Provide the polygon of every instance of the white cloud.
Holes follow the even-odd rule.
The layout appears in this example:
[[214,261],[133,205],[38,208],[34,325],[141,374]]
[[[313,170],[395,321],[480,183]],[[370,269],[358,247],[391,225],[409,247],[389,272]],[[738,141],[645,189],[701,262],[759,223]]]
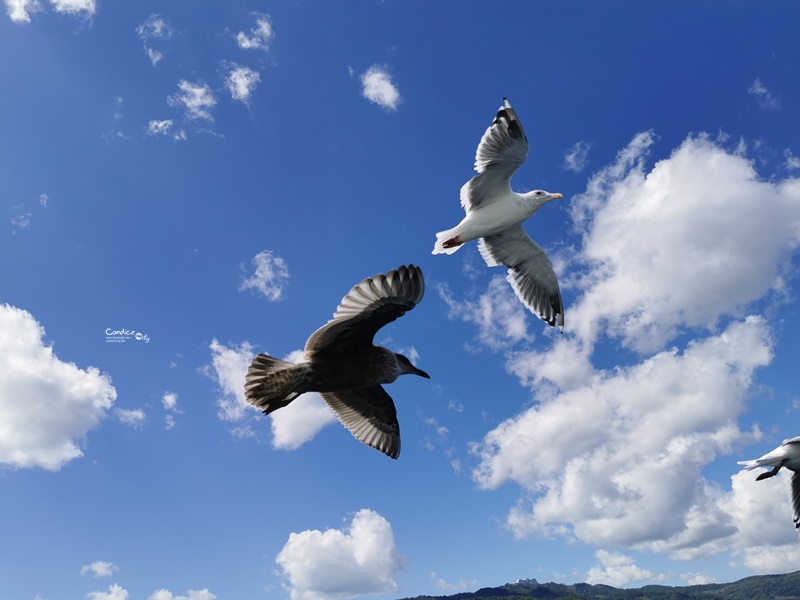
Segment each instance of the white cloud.
[[249,68],[232,64],[230,70],[226,78],[225,84],[233,99],[238,100],[244,103],[248,102],[255,88],[260,81],[260,77],[259,73]]
[[521,341],[529,341],[533,337],[527,332],[526,310],[516,297],[503,276],[499,275],[493,277],[486,292],[474,300],[457,301],[446,286],[438,286],[439,295],[449,308],[448,318],[452,319],[456,318],[473,323],[478,327],[478,337],[481,342],[493,350],[507,348]]
[[269,15],[256,13],[256,23],[255,27],[251,29],[249,34],[243,32],[239,32],[236,37],[239,47],[243,49],[259,49],[267,52],[269,46],[269,42],[274,34]]
[[9,305],[0,305],[0,463],[16,467],[40,467],[50,470],[58,470],[66,463],[83,455],[79,443],[90,431],[98,426],[116,399],[116,392],[108,375],[102,374],[92,366],[85,370],[57,358],[52,347],[44,344],[44,330],[29,312]]
[[748,90],[748,93],[755,96],[760,107],[767,110],[779,110],[781,107],[781,103],[780,98],[774,96],[762,83],[758,77]]
[[210,112],[217,103],[209,86],[203,83],[193,83],[186,80],[179,80],[178,85],[180,92],[168,97],[167,101],[170,106],[183,108],[187,117],[192,120],[205,119],[203,120],[213,121],[213,117]]
[[152,40],[168,40],[173,35],[173,30],[166,19],[157,14],[151,14],[145,22],[136,27],[135,31],[142,41],[145,52],[153,65],[154,67],[163,57],[163,53],[151,47]]
[[224,421],[233,421],[242,420],[249,410],[255,410],[246,400],[244,394],[244,384],[248,368],[255,354],[251,345],[246,341],[239,345],[226,346],[213,339],[210,345],[212,356],[212,364],[205,369],[206,374],[215,378],[223,395],[217,402],[219,418]]
[[566,153],[564,159],[563,168],[570,171],[577,173],[583,170],[588,163],[588,154],[591,147],[590,143],[583,141],[579,141],[571,148]]
[[122,424],[135,428],[139,427],[146,421],[146,413],[141,409],[125,409],[115,408],[114,413]]
[[21,213],[16,217],[12,218],[10,221],[13,229],[13,233],[20,229],[26,229],[30,227],[30,225],[32,214],[29,212],[25,213]]
[[394,111],[402,101],[398,88],[393,83],[387,67],[375,64],[371,66],[361,76],[361,82],[363,87],[362,94],[365,98],[389,111]]
[[46,193],[42,193],[39,197],[39,201],[41,206],[43,207],[47,207],[48,202],[49,198],[47,194]]
[[572,200],[572,217],[583,234],[583,246],[578,259],[589,268],[576,276],[575,286],[584,294],[568,313],[570,327],[585,342],[592,343],[602,327],[611,338],[621,338],[624,346],[642,352],[656,351],[686,327],[713,329],[722,315],[738,316],[752,302],[783,286],[782,270],[790,252],[800,244],[800,180],[790,179],[778,182],[762,181],[747,158],[727,152],[705,136],[688,137],[668,159],[658,161],[649,173],[644,172],[644,158],[654,138],[650,132],[638,134],[612,165],[600,171],[590,180],[587,191]]
[[251,261],[255,269],[254,274],[250,277],[242,280],[239,287],[239,291],[250,289],[256,290],[269,300],[274,301],[280,300],[289,278],[289,271],[284,260],[274,255],[272,251],[264,250],[256,255]]
[[169,430],[173,429],[176,425],[177,424],[175,419],[173,415],[168,414],[164,417],[165,427],[168,431]]
[[790,149],[784,149],[784,155],[786,159],[785,164],[786,169],[791,171],[794,170],[800,170],[800,157],[795,157]]
[[292,600],[330,600],[348,598],[368,594],[394,594],[399,590],[394,578],[405,567],[404,560],[397,552],[391,525],[380,514],[368,509],[362,509],[356,513],[350,526],[343,529],[311,530],[290,534],[289,539],[275,560],[288,580]]
[[53,8],[56,12],[77,16],[84,12],[86,17],[90,18],[96,13],[96,4],[95,0],[50,0]]
[[102,592],[98,591],[90,592],[85,596],[90,600],[128,600],[128,592],[116,583],[110,585],[108,592]]
[[201,590],[188,590],[186,595],[173,595],[170,591],[163,589],[158,590],[149,596],[147,600],[214,600],[218,597],[207,590],[209,589],[205,588]]
[[626,586],[630,583],[648,580],[654,577],[653,573],[635,565],[632,558],[617,552],[611,552],[601,549],[596,551],[595,555],[599,564],[592,567],[587,574],[585,581],[590,584],[604,584],[619,588]]
[[153,120],[149,121],[147,129],[147,135],[155,136],[156,135],[167,135],[172,127],[173,123],[174,122],[170,119],[166,120]]
[[118,571],[118,567],[110,562],[100,561],[96,561],[88,565],[85,565],[81,568],[80,575],[92,574],[94,578],[105,577],[110,577],[114,572]]
[[452,591],[473,589],[477,589],[481,583],[476,579],[466,580],[463,578],[459,578],[458,582],[454,583],[450,583],[438,576],[436,572],[432,572],[430,576],[434,586],[439,590],[444,591]]
[[[592,177],[585,192],[573,199],[571,214],[583,243],[566,258],[564,286],[577,292],[577,299],[567,308],[568,330],[548,348],[506,354],[506,367],[533,391],[532,405],[493,429],[473,449],[480,461],[472,477],[485,490],[515,481],[524,495],[509,511],[504,525],[517,537],[561,537],[603,547],[625,547],[668,554],[675,560],[692,560],[730,550],[735,561],[753,570],[776,568],[775,556],[795,542],[786,488],[778,495],[736,475],[731,490],[704,477],[706,465],[761,436],[759,430],[743,431],[737,426],[759,369],[771,363],[773,340],[767,321],[758,315],[744,317],[756,301],[787,295],[784,275],[800,241],[800,179],[762,180],[740,145],[732,152],[703,135],[688,137],[671,155],[646,171],[644,161],[655,139],[651,131],[638,134],[613,163]],[[591,577],[613,581],[634,581],[643,574],[625,557],[601,554]],[[640,354],[619,352],[630,362],[599,370],[591,363],[600,338],[605,361],[622,346]],[[797,556],[787,549],[786,569],[795,568]],[[678,348],[664,349],[678,334],[686,334]]]
[[177,413],[181,413],[177,406],[178,397],[176,393],[172,392],[165,392],[162,398],[162,403],[164,410],[173,412]]
[[41,6],[38,0],[5,0],[8,15],[12,21],[19,23],[27,23],[31,21],[31,14],[41,10]]

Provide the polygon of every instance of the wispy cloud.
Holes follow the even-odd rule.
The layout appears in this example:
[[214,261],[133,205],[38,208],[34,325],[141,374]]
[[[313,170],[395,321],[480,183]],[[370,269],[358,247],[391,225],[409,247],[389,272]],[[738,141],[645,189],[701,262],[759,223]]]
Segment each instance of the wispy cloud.
[[207,84],[201,83],[193,83],[186,80],[180,80],[177,85],[180,91],[175,94],[168,97],[167,100],[169,105],[175,107],[182,108],[185,112],[186,117],[192,120],[204,119],[203,120],[213,121],[213,117],[211,111],[217,103],[211,89]]
[[31,20],[31,14],[41,10],[41,3],[37,0],[5,0],[7,12],[11,20],[18,23],[29,23]]
[[234,64],[230,64],[228,73],[225,79],[225,84],[233,99],[247,104],[255,88],[261,79],[259,73],[247,67],[241,66]]
[[114,572],[118,571],[118,567],[111,562],[101,561],[96,561],[90,564],[84,565],[81,569],[80,574],[83,575],[91,574],[95,578],[112,576]]
[[166,120],[153,120],[149,121],[146,131],[146,134],[152,136],[164,135],[168,135],[173,125],[173,121],[170,119]]
[[570,171],[577,173],[583,170],[588,165],[588,154],[591,146],[588,142],[582,141],[578,141],[575,145],[566,152],[564,159],[563,168]]
[[387,67],[382,65],[375,64],[368,68],[361,76],[362,90],[362,94],[365,98],[389,111],[394,111],[402,101],[399,90],[393,82]]
[[152,47],[152,41],[162,41],[170,39],[173,33],[173,29],[165,18],[157,14],[151,14],[145,22],[137,26],[135,30],[141,40],[142,40],[144,49],[153,66],[156,66],[159,61],[163,58],[163,53],[157,50]]
[[41,206],[43,207],[47,207],[49,198],[47,194],[46,193],[42,193],[39,197],[39,201]]
[[144,423],[146,419],[146,415],[143,409],[122,409],[118,408],[113,411],[115,415],[121,423],[130,427],[137,428],[141,427]]
[[[289,278],[289,271],[285,261],[268,250],[264,250],[256,255],[251,261],[255,272],[249,277],[242,280],[239,287],[239,291],[251,289],[255,290],[270,301],[276,301],[281,299]],[[245,266],[243,264],[239,266],[244,270]]]
[[236,38],[238,46],[243,49],[253,49],[267,51],[269,48],[269,42],[274,34],[269,14],[255,13],[256,21],[256,25],[247,33],[241,31],[237,34]]
[[96,11],[96,4],[95,0],[50,0],[53,9],[57,12],[74,16],[84,16],[88,18],[93,17]]
[[171,592],[165,589],[158,590],[149,596],[147,600],[216,600],[217,596],[212,593],[206,588],[199,590],[188,590],[185,595],[175,595]]
[[18,214],[16,217],[11,218],[10,222],[12,226],[12,233],[16,234],[17,230],[26,229],[30,227],[32,213],[28,212]]
[[760,79],[757,77],[752,86],[748,89],[748,93],[755,96],[760,107],[767,110],[779,110],[782,106],[780,99],[764,86]]

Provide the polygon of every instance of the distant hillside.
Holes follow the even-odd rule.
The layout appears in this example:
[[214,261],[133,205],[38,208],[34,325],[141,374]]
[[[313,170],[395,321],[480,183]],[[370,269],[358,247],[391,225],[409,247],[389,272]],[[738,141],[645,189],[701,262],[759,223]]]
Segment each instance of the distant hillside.
[[421,596],[401,600],[467,600],[471,599],[492,600],[551,600],[556,599],[589,600],[677,600],[690,599],[713,600],[800,600],[800,571],[782,575],[769,575],[748,577],[733,583],[711,584],[677,587],[650,585],[634,589],[620,589],[605,585],[593,585],[582,583],[571,585],[552,583],[539,584],[535,579],[529,579],[519,583],[480,589],[475,592],[465,592],[447,596]]

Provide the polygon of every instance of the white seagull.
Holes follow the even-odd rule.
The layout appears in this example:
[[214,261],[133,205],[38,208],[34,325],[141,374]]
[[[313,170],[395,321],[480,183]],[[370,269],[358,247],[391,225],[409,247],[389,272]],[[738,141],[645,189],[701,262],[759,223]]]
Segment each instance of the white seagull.
[[771,477],[777,474],[782,466],[794,472],[791,481],[791,491],[795,528],[800,528],[800,435],[792,438],[784,440],[780,446],[756,460],[740,461],[736,464],[743,465],[748,471],[760,467],[774,467],[773,469],[757,476],[756,481]]
[[521,195],[511,190],[510,180],[513,174],[524,162],[529,150],[529,144],[519,119],[508,101],[505,97],[504,104],[478,144],[474,166],[478,174],[461,188],[460,199],[467,216],[455,228],[437,233],[437,240],[432,254],[453,254],[463,243],[479,238],[479,251],[489,267],[503,265],[509,268],[507,278],[521,302],[532,312],[553,327],[556,323],[563,329],[564,315],[562,299],[556,275],[546,254],[526,233],[521,224],[548,201],[561,198],[562,194],[536,190]]

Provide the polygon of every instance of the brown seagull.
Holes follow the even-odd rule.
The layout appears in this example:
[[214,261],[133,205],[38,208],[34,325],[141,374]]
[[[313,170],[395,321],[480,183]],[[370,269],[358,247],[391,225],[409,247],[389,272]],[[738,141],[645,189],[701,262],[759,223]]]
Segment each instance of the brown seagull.
[[415,307],[424,295],[424,282],[421,268],[409,265],[364,280],[353,288],[342,300],[331,320],[312,334],[306,343],[304,361],[295,365],[260,353],[253,359],[246,378],[245,395],[248,402],[268,414],[287,405],[303,393],[314,391],[319,393],[345,427],[360,441],[396,459],[400,452],[400,433],[393,400],[381,385],[395,381],[401,374],[413,374],[430,379],[428,374],[414,366],[406,356],[373,344],[373,339],[378,330]]

